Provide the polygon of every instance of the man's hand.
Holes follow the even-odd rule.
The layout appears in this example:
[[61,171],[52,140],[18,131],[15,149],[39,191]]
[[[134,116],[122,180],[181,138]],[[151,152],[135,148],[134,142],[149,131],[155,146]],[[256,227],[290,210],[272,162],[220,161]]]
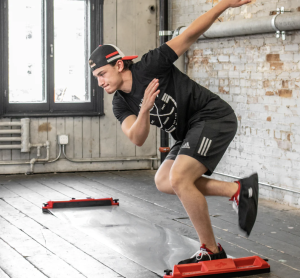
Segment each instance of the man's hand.
[[222,2],[225,2],[228,6],[229,7],[239,7],[245,4],[247,4],[251,2],[251,0],[222,0]]
[[157,90],[157,89],[159,85],[159,80],[157,79],[153,79],[149,84],[145,91],[143,101],[141,108],[141,110],[148,111],[150,111],[154,105],[155,99],[161,90]]

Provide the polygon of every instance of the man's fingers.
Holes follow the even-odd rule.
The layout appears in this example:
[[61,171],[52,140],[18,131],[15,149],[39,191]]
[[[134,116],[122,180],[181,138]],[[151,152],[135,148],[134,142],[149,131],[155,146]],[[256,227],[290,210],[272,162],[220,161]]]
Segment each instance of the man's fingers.
[[156,90],[158,91],[155,91],[153,95],[151,97],[151,101],[153,101],[154,103],[155,99],[160,92],[160,90]]
[[146,90],[149,89],[153,88],[153,86],[154,86],[158,83],[158,79],[154,78],[149,84],[150,85],[148,85]]
[[154,82],[153,83],[151,82],[148,86],[145,92],[145,93],[150,94],[151,94],[156,91],[159,85],[158,81]]

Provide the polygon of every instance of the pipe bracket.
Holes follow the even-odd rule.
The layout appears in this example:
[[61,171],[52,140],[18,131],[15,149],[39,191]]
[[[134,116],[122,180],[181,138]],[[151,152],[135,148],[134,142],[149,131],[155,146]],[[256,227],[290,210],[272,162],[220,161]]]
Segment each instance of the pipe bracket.
[[280,31],[276,26],[275,21],[278,15],[281,15],[279,13],[275,15],[274,15],[271,22],[273,28],[276,32],[280,32]]
[[159,32],[159,36],[171,36],[173,33],[173,31],[167,30],[162,30],[160,31]]

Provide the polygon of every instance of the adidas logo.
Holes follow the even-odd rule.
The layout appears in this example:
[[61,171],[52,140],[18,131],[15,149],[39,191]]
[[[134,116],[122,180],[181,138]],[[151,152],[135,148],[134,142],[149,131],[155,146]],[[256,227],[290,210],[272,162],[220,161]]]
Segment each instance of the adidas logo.
[[186,142],[185,144],[180,147],[182,148],[186,148],[190,149],[189,142]]

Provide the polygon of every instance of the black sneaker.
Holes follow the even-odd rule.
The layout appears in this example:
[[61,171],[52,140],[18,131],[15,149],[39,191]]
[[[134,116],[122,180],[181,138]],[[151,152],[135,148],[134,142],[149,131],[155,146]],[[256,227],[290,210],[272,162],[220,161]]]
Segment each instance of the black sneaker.
[[258,185],[258,175],[255,173],[249,177],[242,179],[238,182],[240,185],[240,191],[239,196],[234,199],[238,199],[238,212],[239,224],[240,228],[246,232],[248,237],[249,236],[254,225],[256,220],[258,205],[259,188]]
[[178,265],[183,264],[197,263],[201,261],[223,259],[227,258],[227,256],[224,250],[221,246],[222,245],[218,244],[219,251],[220,252],[215,254],[204,245],[206,244],[202,244],[199,251],[198,251],[190,258],[179,262]]

